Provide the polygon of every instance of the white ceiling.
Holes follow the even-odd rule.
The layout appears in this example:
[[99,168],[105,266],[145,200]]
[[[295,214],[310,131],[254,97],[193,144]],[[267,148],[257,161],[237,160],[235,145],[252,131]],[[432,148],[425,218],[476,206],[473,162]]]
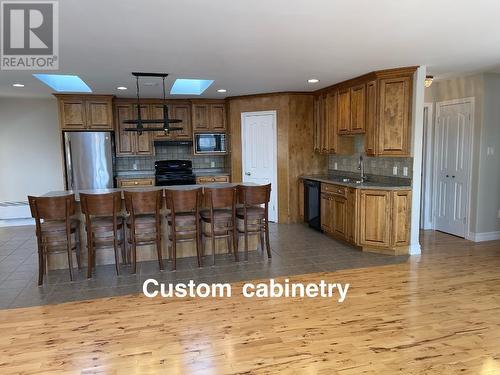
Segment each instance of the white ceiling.
[[[167,89],[177,77],[215,79],[214,83],[203,96],[213,98],[246,94],[294,90],[314,90],[376,69],[427,64],[429,73],[439,78],[478,71],[500,71],[500,1],[493,0],[227,0],[64,0],[59,2],[60,22],[60,73],[80,75],[96,93],[106,93],[128,96],[136,95],[131,71],[167,72],[171,74]],[[0,96],[48,96],[52,91],[31,76],[31,72],[0,71]],[[160,87],[143,87],[144,96],[160,96]],[[321,79],[319,84],[312,85],[305,82],[312,77]],[[26,87],[18,90],[10,85],[15,82],[25,83]],[[116,90],[121,84],[130,88],[125,94]],[[227,88],[227,94],[216,93],[217,88]]]

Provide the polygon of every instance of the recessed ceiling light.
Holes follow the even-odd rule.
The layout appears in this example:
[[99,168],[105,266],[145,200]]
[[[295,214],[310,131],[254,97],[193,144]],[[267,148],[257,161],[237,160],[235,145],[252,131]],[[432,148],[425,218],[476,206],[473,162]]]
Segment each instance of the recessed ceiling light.
[[120,86],[116,88],[118,89],[116,90],[127,90],[127,87],[122,86]]
[[217,92],[221,93],[225,93],[228,91],[225,89],[218,89]]
[[32,75],[50,87],[54,90],[58,92],[85,92],[90,93],[92,91],[88,85],[79,77],[75,75],[44,74],[34,74]]
[[11,86],[20,88],[25,87],[25,85],[20,83],[15,83]]
[[308,79],[308,83],[317,83],[321,80],[314,78],[310,78],[312,79]]

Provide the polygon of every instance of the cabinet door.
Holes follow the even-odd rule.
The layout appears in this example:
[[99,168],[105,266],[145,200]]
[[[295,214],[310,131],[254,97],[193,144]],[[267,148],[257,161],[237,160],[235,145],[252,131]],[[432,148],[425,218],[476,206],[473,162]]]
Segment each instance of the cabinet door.
[[206,131],[210,130],[210,108],[208,104],[193,104],[192,109],[192,123],[194,131]]
[[67,99],[59,100],[60,120],[61,130],[86,130],[86,118],[85,101],[82,99],[71,99]]
[[376,154],[375,145],[376,147],[377,123],[377,81],[369,81],[366,86],[366,124],[365,147],[365,154],[373,156]]
[[[153,155],[152,132],[146,131],[139,135],[139,133],[134,133],[136,137],[136,141],[135,154],[138,155]],[[151,119],[151,115],[150,106],[145,105],[141,105],[141,119]],[[134,119],[138,118],[137,117],[137,105],[133,106]],[[148,124],[144,127],[149,127],[158,126],[157,124]]]
[[326,95],[321,95],[319,99],[319,115],[320,137],[320,152],[325,154],[329,152],[328,137],[328,125],[326,115]]
[[331,218],[333,213],[331,209],[332,195],[325,193],[321,193],[320,200],[320,213],[321,227],[324,232],[328,233],[332,233],[332,222]]
[[129,120],[133,118],[132,111],[132,105],[124,104],[124,105],[118,103],[115,107],[115,115],[116,127],[115,131],[116,141],[116,154],[119,156],[133,155],[135,146],[134,143],[135,141],[136,133],[132,132],[125,131],[125,129],[134,126],[130,124],[124,124],[124,120]]
[[332,206],[333,212],[331,216],[333,233],[337,236],[343,239],[347,239],[347,198],[335,195],[334,195],[331,202]]
[[322,128],[322,120],[321,122],[322,114],[321,103],[322,99],[321,96],[314,96],[314,111],[313,115],[314,135],[314,152],[321,153],[322,140],[321,136]]
[[171,114],[169,111],[169,115],[171,118],[183,120],[181,121],[183,122],[171,124],[173,128],[174,127],[178,127],[183,129],[181,130],[172,132],[173,137],[179,139],[192,139],[191,118],[191,109],[190,105],[186,104],[177,104],[170,106],[171,110]]
[[357,222],[358,218],[357,211],[357,198],[356,189],[352,188],[348,188],[347,191],[347,233],[346,238],[350,243],[355,244],[357,243]]
[[400,78],[380,79],[379,83],[380,87],[379,120],[378,149],[376,154],[381,155],[409,156],[409,123],[411,103],[411,77],[402,77]]
[[410,228],[411,216],[410,218],[411,206],[411,191],[394,191],[392,194],[392,219],[391,242],[391,247],[404,246],[409,245]]
[[211,104],[210,107],[210,127],[212,130],[219,131],[225,131],[226,129],[226,122],[225,105],[222,103],[218,104]]
[[351,133],[365,133],[365,108],[366,96],[365,83],[351,88],[350,94],[351,98],[351,118],[350,129]]
[[348,89],[343,89],[338,92],[338,103],[337,128],[339,134],[349,134],[351,127],[350,123],[351,117],[351,110],[350,106],[351,102],[350,97],[350,89],[346,88]]
[[[150,113],[151,119],[162,119],[164,118],[163,109],[163,105],[161,104],[154,104],[150,106]],[[170,139],[173,137],[173,133],[167,134],[166,135],[164,131],[156,131],[152,133],[152,137],[155,139],[159,139],[166,140]],[[168,112],[169,118],[172,118],[172,105],[168,105]],[[154,124],[155,127],[161,127],[164,125],[160,123],[157,124]]]
[[335,92],[329,93],[326,98],[326,112],[325,129],[327,139],[326,144],[327,152],[332,154],[337,152],[337,147],[338,136],[337,131],[337,105],[338,95],[336,91]]
[[87,127],[92,130],[112,130],[113,126],[112,119],[112,101],[108,100],[88,99],[86,102],[86,117]]
[[360,237],[360,245],[364,246],[389,247],[390,243],[390,192],[381,190],[361,190],[360,195],[360,229],[359,233]]

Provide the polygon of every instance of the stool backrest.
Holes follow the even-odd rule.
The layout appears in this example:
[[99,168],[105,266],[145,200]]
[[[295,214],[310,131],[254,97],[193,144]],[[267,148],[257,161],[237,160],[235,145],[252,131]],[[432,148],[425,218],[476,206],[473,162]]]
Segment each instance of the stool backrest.
[[227,208],[233,208],[236,206],[237,192],[237,187],[215,188],[208,188],[208,187],[204,189],[205,204],[210,208],[216,209]]
[[267,205],[270,202],[271,184],[265,185],[259,185],[255,186],[239,185],[238,188],[238,201],[246,206],[253,205],[259,205],[263,204]]
[[76,212],[75,195],[73,194],[54,197],[40,197],[28,196],[29,203],[32,217],[38,220],[66,220]]
[[149,214],[155,214],[159,215],[162,205],[162,190],[155,190],[151,191],[124,191],[125,205],[127,212],[132,215]]
[[202,188],[194,188],[196,189],[181,190],[165,189],[166,201],[167,209],[175,213],[186,212],[198,212],[201,201],[201,196]]
[[119,212],[121,208],[121,192],[112,192],[114,193],[98,194],[87,194],[81,193],[80,196],[81,207],[82,213],[86,215],[99,216],[116,216]]

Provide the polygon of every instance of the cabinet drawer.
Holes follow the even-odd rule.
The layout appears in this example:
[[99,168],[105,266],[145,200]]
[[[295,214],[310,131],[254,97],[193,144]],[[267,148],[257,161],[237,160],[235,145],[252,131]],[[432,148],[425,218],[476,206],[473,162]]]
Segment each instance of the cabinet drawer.
[[225,183],[229,182],[229,176],[225,175],[226,176],[201,176],[196,178],[196,182],[199,184],[214,183]]
[[141,179],[143,178],[139,179],[119,179],[117,183],[119,188],[135,187],[154,186],[154,179],[148,178]]
[[326,184],[322,183],[321,186],[321,190],[322,192],[331,193],[337,195],[344,196],[342,197],[347,197],[347,188],[343,186],[336,185],[330,184]]
[[224,183],[230,182],[229,181],[229,176],[217,176],[213,179],[215,179],[215,182]]

